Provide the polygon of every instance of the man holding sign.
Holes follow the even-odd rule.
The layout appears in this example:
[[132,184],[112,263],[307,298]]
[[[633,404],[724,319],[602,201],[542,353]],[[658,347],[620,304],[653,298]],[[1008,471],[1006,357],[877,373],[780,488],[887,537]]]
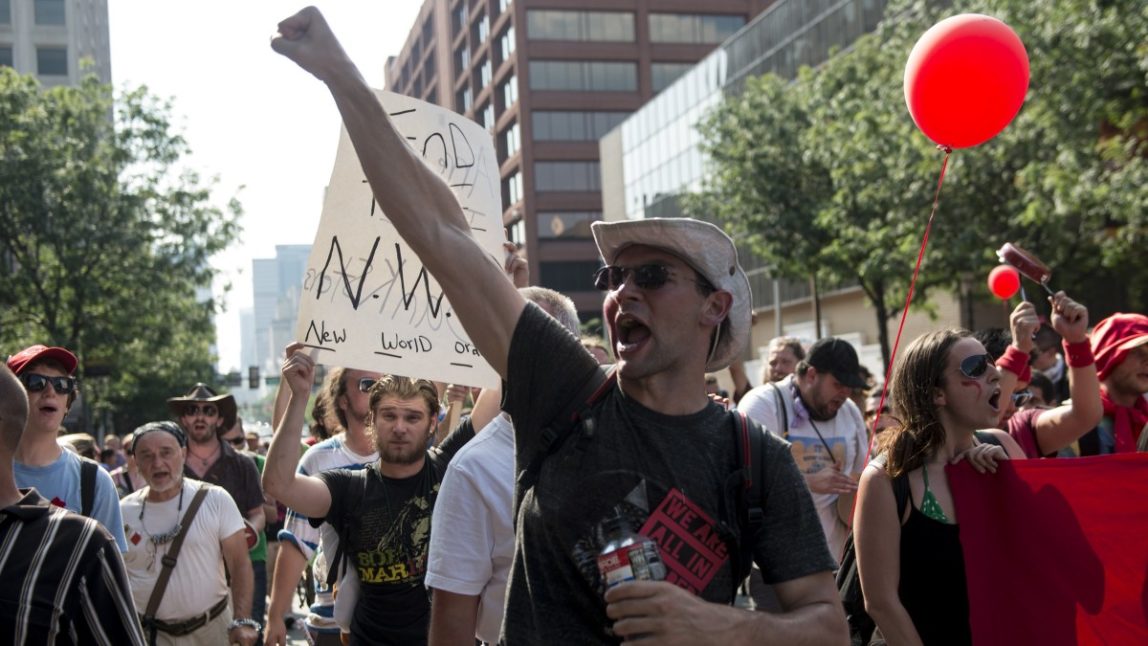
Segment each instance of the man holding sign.
[[[742,351],[749,335],[749,287],[730,238],[710,224],[684,219],[594,225],[595,240],[610,266],[599,272],[596,283],[609,291],[603,313],[618,356],[617,381],[595,405],[597,432],[563,442],[542,466],[537,484],[520,503],[516,546],[501,640],[510,643],[606,643],[642,635],[661,641],[687,643],[768,635],[776,643],[840,643],[846,640],[846,626],[831,574],[833,566],[809,493],[783,441],[766,436],[763,445],[764,528],[754,543],[754,556],[781,599],[784,614],[753,613],[731,607],[734,577],[724,526],[731,515],[726,480],[738,467],[728,413],[705,397],[704,372],[721,368]],[[316,9],[308,8],[280,23],[273,48],[328,84],[381,210],[440,285],[472,342],[506,383],[504,408],[515,420],[517,470],[544,450],[540,430],[553,424],[599,374],[597,363],[571,334],[522,297],[475,240],[456,197],[401,136]],[[674,581],[642,581],[616,585],[601,597],[601,582],[594,564],[602,534],[597,528],[618,509],[645,523],[641,531],[657,540]]]

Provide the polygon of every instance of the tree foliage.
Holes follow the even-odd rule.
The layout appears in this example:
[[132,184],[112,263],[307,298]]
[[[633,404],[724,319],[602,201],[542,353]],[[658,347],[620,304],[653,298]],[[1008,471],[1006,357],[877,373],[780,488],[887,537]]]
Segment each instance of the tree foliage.
[[96,406],[94,418],[112,410],[121,433],[142,421],[168,416],[163,401],[197,381],[213,381],[214,301],[197,299],[197,289],[210,286],[214,274],[208,260],[237,237],[240,206],[233,198],[224,209],[211,205],[211,186],[179,164],[189,148],[169,123],[170,106],[149,95],[144,88],[127,91],[114,100],[111,88],[88,76],[78,87],[41,88],[34,79],[0,68],[0,281],[0,343],[11,352],[31,343],[63,345],[81,358],[83,391]]
[[1002,134],[980,147],[953,151],[915,303],[922,303],[929,288],[961,289],[973,283],[976,297],[989,297],[982,285],[995,260],[994,250],[1007,240],[1030,248],[1055,269],[1053,285],[1082,297],[1096,313],[1148,307],[1148,264],[1138,259],[1145,240],[1148,211],[1148,6],[1138,0],[956,0],[950,3],[892,1],[879,28],[816,69],[804,69],[793,82],[771,77],[750,80],[741,92],[727,96],[701,127],[715,171],[704,191],[686,202],[690,212],[715,214],[733,235],[769,261],[779,277],[801,278],[814,271],[826,281],[858,283],[875,309],[886,359],[889,352],[885,321],[900,313],[934,194],[943,156],[913,125],[903,99],[903,69],[908,54],[919,35],[945,16],[971,11],[996,16],[1014,28],[1025,44],[1031,61],[1031,86],[1020,115]]

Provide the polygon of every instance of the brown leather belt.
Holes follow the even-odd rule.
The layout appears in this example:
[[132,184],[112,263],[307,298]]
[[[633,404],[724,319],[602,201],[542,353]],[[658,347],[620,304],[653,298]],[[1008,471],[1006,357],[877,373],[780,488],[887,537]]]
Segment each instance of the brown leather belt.
[[217,617],[228,607],[229,599],[225,596],[205,613],[183,621],[175,622],[168,622],[156,619],[153,623],[157,629],[172,636],[182,636],[187,635],[199,629]]

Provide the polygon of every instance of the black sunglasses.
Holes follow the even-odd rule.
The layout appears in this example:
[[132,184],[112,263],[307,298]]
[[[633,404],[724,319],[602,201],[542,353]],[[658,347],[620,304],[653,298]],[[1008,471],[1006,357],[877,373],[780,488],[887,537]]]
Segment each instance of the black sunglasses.
[[184,407],[183,412],[183,416],[192,417],[201,414],[206,417],[216,416],[218,413],[218,408],[212,404],[205,404],[201,405],[189,405]]
[[246,446],[246,438],[241,436],[241,437],[230,438],[226,438],[226,441],[233,445],[233,446],[240,447]]
[[364,393],[368,393],[378,380],[374,378],[365,377],[359,379],[358,386],[359,390]]
[[960,372],[966,377],[973,379],[978,379],[984,375],[990,365],[994,364],[994,361],[990,354],[983,354],[970,356],[961,361],[959,368]]
[[1031,401],[1034,395],[1031,391],[1024,390],[1022,391],[1014,392],[1011,396],[1014,405],[1018,408],[1022,407]]
[[[672,273],[671,268],[662,264],[653,263],[630,267],[624,267],[608,265],[597,270],[594,275],[594,285],[596,289],[603,291],[610,291],[615,290],[627,280],[632,279],[635,285],[644,290],[655,290],[661,288],[668,280]],[[711,292],[716,290],[705,280],[689,279]]]
[[35,373],[25,373],[19,377],[29,393],[30,392],[39,392],[45,390],[50,383],[57,394],[69,395],[76,389],[76,378],[68,376],[48,376]]

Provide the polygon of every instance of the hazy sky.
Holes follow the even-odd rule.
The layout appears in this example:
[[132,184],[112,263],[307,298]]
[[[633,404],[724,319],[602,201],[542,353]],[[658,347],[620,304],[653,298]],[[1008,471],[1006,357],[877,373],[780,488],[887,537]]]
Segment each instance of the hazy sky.
[[[244,206],[242,240],[212,263],[224,273],[216,285],[217,296],[225,283],[231,283],[226,310],[217,320],[220,369],[240,369],[239,308],[252,305],[251,259],[273,257],[275,244],[312,244],[318,223],[324,189],[330,177],[341,123],[328,91],[314,78],[271,50],[269,44],[278,22],[308,4],[303,0],[158,2],[154,0],[109,0],[113,84],[118,89],[146,85],[154,95],[172,99],[175,126],[187,139],[193,152],[186,164],[206,177],[220,177],[214,200],[221,205],[236,194]],[[324,14],[371,85],[383,87],[385,58],[399,53],[423,0],[311,0]]]

